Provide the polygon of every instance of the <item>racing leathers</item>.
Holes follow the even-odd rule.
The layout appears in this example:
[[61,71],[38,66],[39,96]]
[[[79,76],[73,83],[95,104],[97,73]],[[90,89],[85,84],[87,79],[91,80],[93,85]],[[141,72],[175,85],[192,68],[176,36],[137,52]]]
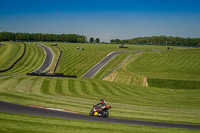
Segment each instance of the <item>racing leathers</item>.
[[[97,111],[99,112],[103,111],[101,110],[105,108],[106,104],[106,102],[104,101],[100,101],[100,103],[99,103],[95,106],[98,107],[99,110]],[[99,106],[97,106],[97,105],[101,105]]]

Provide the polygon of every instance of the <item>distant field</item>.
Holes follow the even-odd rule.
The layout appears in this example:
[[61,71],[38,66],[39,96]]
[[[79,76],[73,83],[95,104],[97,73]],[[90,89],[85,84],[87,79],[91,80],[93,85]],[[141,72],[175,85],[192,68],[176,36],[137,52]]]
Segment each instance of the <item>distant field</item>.
[[[111,52],[121,50],[132,50],[136,51],[143,50],[162,50],[167,49],[167,47],[159,46],[151,46],[131,45],[126,45],[130,48],[126,49],[120,49],[116,47],[119,45],[113,44],[95,44],[67,43],[56,43],[58,44],[57,48],[63,51],[63,52],[59,63],[56,72],[59,73],[63,73],[67,75],[76,75],[80,77],[92,67],[96,64],[103,58],[109,54]],[[47,45],[53,44],[54,43],[43,43]],[[80,50],[83,48],[84,48],[84,50]],[[76,48],[79,47],[79,49]]]
[[12,42],[4,42],[4,45],[0,46],[0,70],[4,70],[12,66],[13,63],[23,54],[24,48],[24,44],[20,43]]
[[[59,63],[58,68],[56,72],[60,72],[65,74],[81,76],[86,72],[92,67],[96,64],[103,58],[111,52],[114,51],[116,51],[119,50],[115,47],[118,45],[108,45],[104,44],[100,45],[90,44],[59,44],[59,47],[63,52],[62,56]],[[80,47],[79,51],[78,49],[77,51],[77,47]],[[84,48],[84,50],[80,50],[83,48]]]
[[173,89],[200,89],[200,60],[199,62],[200,56],[200,50],[198,49],[191,49],[185,50],[176,50],[160,52],[150,53],[145,53],[140,56],[126,67],[128,70],[139,75],[142,75],[147,77],[148,85],[152,87],[172,88]]
[[148,132],[150,133],[154,132],[163,133],[167,133],[171,132],[176,133],[190,133],[192,132],[197,133],[200,131],[198,130],[189,130],[185,129],[167,128],[158,127],[140,126],[132,125],[118,124],[106,123],[94,122],[84,121],[72,120],[64,119],[52,118],[36,116],[24,115],[13,114],[5,113],[1,113],[0,111],[0,132],[18,132],[22,133],[33,132],[55,132],[64,133],[68,132],[79,133],[100,133],[104,132],[115,133],[128,133],[137,132],[144,133]]
[[99,99],[103,98],[107,100],[108,105],[112,105],[110,116],[113,117],[118,117],[134,119],[139,119],[159,121],[175,122],[180,123],[200,123],[200,113],[199,115],[200,107],[200,89],[192,90],[173,89],[172,93],[170,89],[153,88],[149,87],[141,87],[114,83],[91,79],[79,78],[78,79],[62,78],[37,77],[31,76],[15,76],[13,77],[6,77],[0,78],[0,100],[17,103],[28,105],[37,105],[44,106],[49,105],[49,107],[59,108],[63,109],[76,111],[84,114],[88,114],[94,104],[98,103]]
[[[27,43],[26,48],[27,46],[26,51],[24,57],[10,70],[6,72],[0,73],[1,75],[10,74],[24,74],[30,72],[31,72],[39,67],[40,67],[43,62],[45,57],[45,53],[43,49],[40,47],[34,44],[31,44]],[[13,42],[12,45],[18,45],[17,43]],[[3,60],[3,57],[2,58]]]
[[184,80],[189,80],[200,81],[200,60],[199,62],[200,56],[200,49],[186,49],[184,50],[173,50],[160,52],[149,53],[145,53],[143,54],[127,66],[127,68],[129,71],[144,75],[150,78],[172,79],[177,80],[181,79]]
[[162,88],[186,89],[199,89],[200,83],[200,64],[199,60],[200,56],[200,50],[198,49],[181,49],[179,50],[172,50],[157,52],[139,53],[141,54],[132,55],[128,61],[124,63],[121,67],[113,72],[105,78],[103,79],[109,81],[128,84],[144,86],[148,86]]

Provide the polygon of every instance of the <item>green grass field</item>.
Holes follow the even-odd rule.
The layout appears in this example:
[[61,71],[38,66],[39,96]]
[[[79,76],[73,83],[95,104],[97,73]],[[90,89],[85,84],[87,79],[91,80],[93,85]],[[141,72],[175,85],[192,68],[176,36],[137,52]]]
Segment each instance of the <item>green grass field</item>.
[[174,89],[172,93],[170,89],[153,88],[149,87],[143,87],[119,84],[97,80],[80,78],[76,79],[64,78],[57,78],[25,76],[16,76],[14,77],[4,77],[0,79],[1,84],[0,87],[0,99],[4,101],[13,102],[22,104],[27,105],[35,105],[44,106],[49,105],[49,107],[57,108],[75,111],[80,112],[78,113],[88,114],[94,104],[95,104],[102,98],[106,99],[108,105],[112,105],[113,107],[110,114],[111,117],[115,117],[133,119],[138,119],[158,121],[172,122],[179,123],[187,123],[200,124],[200,113],[199,115],[200,107],[200,89],[194,90],[190,90]]
[[130,64],[127,68],[129,71],[144,75],[150,78],[167,79],[171,79],[178,80],[180,79],[185,80],[189,80],[200,81],[200,60],[199,62],[200,54],[200,49],[194,49],[188,50],[175,50],[159,52],[149,53],[145,53],[131,63]]
[[[40,47],[36,45],[31,43],[27,43],[26,46],[26,51],[24,57],[10,70],[6,72],[0,73],[1,75],[12,74],[23,74],[31,72],[36,69],[40,67],[43,62],[45,57],[45,53],[43,49]],[[19,43],[14,43],[14,42],[10,44],[7,45],[11,45],[10,47],[12,47],[12,45],[19,45],[17,44]],[[6,58],[4,57],[6,56],[2,57],[2,59]]]
[[155,87],[161,88],[184,89],[199,89],[200,83],[200,64],[199,60],[200,56],[200,50],[198,49],[182,49],[180,50],[172,50],[159,52],[155,52],[141,53],[133,55],[129,58],[127,62],[126,62],[118,69],[113,72],[105,78],[103,79],[109,81],[127,84]]
[[[134,50],[132,52],[148,50],[166,50],[166,47],[156,46],[128,45],[129,49],[117,49],[117,45],[105,44],[78,44],[58,43],[58,47],[51,47],[51,43],[41,43],[48,46],[53,50],[55,58],[50,70],[52,70],[59,54],[59,50],[63,51],[56,73],[63,73],[67,75],[77,75],[78,79],[49,77],[40,77],[20,75],[4,77],[0,77],[0,100],[10,102],[26,105],[30,105],[47,106],[53,108],[64,109],[77,112],[83,114],[88,114],[94,104],[98,103],[102,97],[107,101],[107,104],[112,106],[110,113],[110,117],[168,122],[177,123],[200,124],[200,106],[199,71],[200,73],[198,58],[199,60],[199,49],[180,49],[174,46],[173,50],[163,51],[159,54],[157,51],[145,53],[134,54],[117,69],[102,80],[99,79],[117,66],[131,54],[129,53],[124,53],[117,56],[101,70],[91,79],[79,77],[82,75],[94,65],[112,51],[123,50]],[[64,132],[67,130],[74,132],[92,132],[98,130],[95,126],[99,124],[83,121],[68,120],[21,115],[5,113],[0,113],[0,121],[4,121],[0,126],[1,132],[11,132],[13,128],[17,132],[44,132],[45,127],[47,132],[55,131]],[[41,65],[45,56],[42,48],[32,44],[27,44],[27,51],[25,55],[14,68],[4,74],[20,74],[32,71]],[[141,132],[190,132],[195,130],[176,129],[141,126],[126,125],[120,124],[102,124],[102,128],[106,125],[111,128],[108,132]],[[54,129],[51,125],[56,123],[59,128]],[[28,127],[19,127],[18,124],[23,124]],[[77,50],[77,47],[83,48],[86,50]],[[27,120],[22,121],[23,118]],[[13,125],[12,129],[10,125]]]
[[24,45],[21,43],[8,42],[4,42],[4,45],[2,46],[0,46],[0,70],[4,70],[12,66],[12,65],[23,53],[24,49]]
[[[120,49],[116,47],[119,45],[113,44],[84,44],[58,43],[58,48],[63,51],[58,67],[56,71],[58,73],[62,73],[70,75],[76,75],[80,77],[92,67],[105,57],[110,53],[114,51],[125,50],[141,51],[142,50],[153,50],[153,49],[157,50],[161,50],[166,49],[166,47],[158,46],[148,46],[132,45],[128,45],[129,49]],[[78,51],[77,48],[78,47],[80,48]],[[84,50],[80,50],[82,48],[84,48]]]

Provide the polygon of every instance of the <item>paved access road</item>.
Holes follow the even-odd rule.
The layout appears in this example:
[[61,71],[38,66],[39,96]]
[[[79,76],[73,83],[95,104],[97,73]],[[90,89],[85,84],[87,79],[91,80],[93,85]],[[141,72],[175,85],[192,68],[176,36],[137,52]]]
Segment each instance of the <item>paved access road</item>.
[[42,72],[49,68],[52,62],[54,57],[53,53],[50,48],[44,45],[38,44],[36,44],[42,47],[45,51],[46,55],[45,59],[43,63],[40,67],[35,70],[34,71],[34,72],[40,70],[38,71]]
[[[13,113],[23,114],[32,115],[49,117],[58,118],[70,119],[77,120],[81,120],[92,121],[110,123],[118,123],[125,124],[142,125],[148,126],[163,127],[178,128],[195,129],[199,129],[200,131],[200,125],[179,124],[171,123],[155,122],[149,121],[133,120],[114,118],[109,118],[111,117],[105,118],[92,116],[80,114],[71,113],[62,111],[51,110],[49,109],[40,108],[29,106],[22,105],[11,103],[0,101],[0,112],[4,112]],[[89,110],[88,113],[89,115]]]

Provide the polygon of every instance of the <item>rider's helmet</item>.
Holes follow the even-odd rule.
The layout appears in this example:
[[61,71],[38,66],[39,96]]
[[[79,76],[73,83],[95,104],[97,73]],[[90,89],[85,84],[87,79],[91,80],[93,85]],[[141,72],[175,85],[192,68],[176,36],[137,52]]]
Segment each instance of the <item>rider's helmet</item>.
[[104,99],[102,99],[100,100],[102,105],[106,105],[106,101],[105,103]]

